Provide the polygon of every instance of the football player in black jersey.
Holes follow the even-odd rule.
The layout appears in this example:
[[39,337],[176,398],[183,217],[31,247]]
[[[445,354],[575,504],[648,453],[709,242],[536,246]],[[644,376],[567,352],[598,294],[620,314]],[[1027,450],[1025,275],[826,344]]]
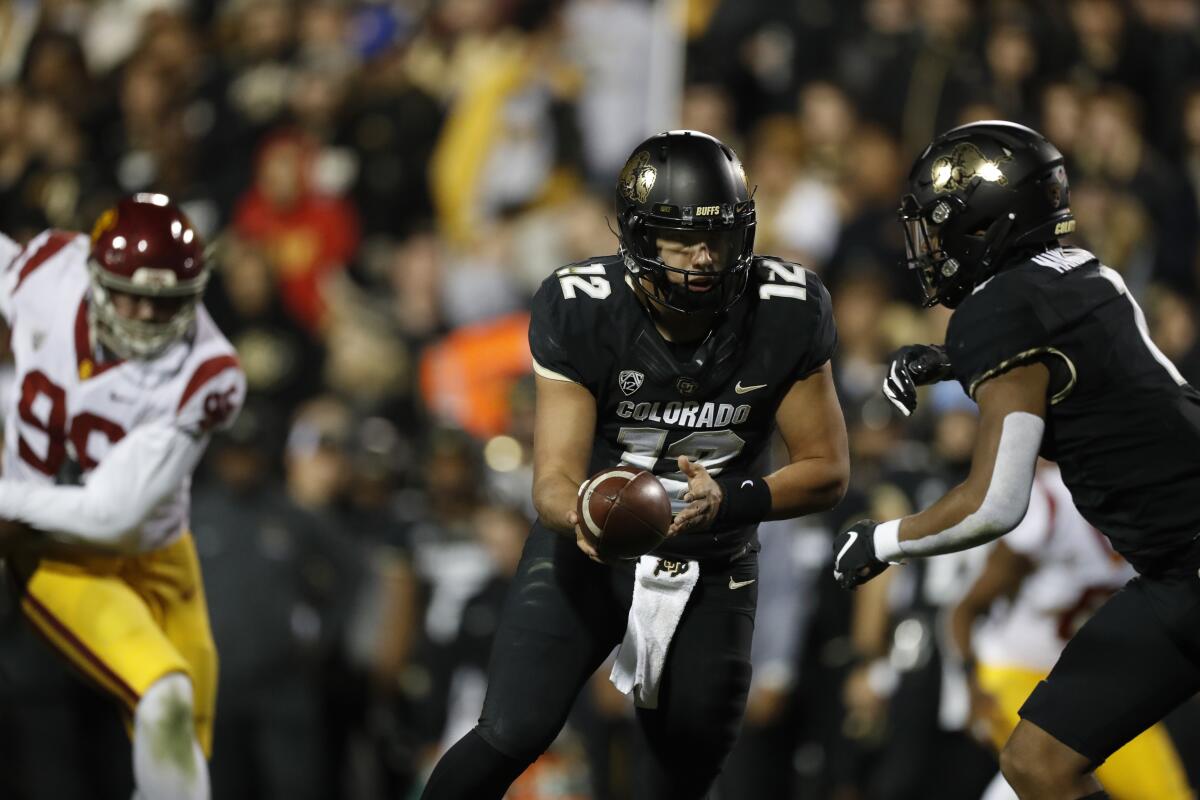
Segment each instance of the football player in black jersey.
[[883,391],[906,414],[916,407],[915,385],[954,377],[979,404],[981,423],[969,477],[928,509],[900,520],[859,522],[835,540],[835,577],[849,589],[896,563],[976,546],[1010,531],[1025,515],[1038,454],[1057,462],[1079,510],[1140,573],[1107,602],[1069,643],[1053,671],[1022,706],[1021,720],[1001,755],[1001,769],[1021,798],[1106,797],[1090,772],[1109,755],[1200,688],[1200,502],[1200,397],[1149,338],[1144,316],[1119,275],[1087,251],[1059,245],[1058,237],[1075,229],[1060,151],[1033,130],[1007,122],[982,122],[959,127],[935,139],[914,164],[900,213],[907,237],[909,267],[917,271],[929,303],[953,307],[945,347],[916,345],[900,350],[892,360]]
[[[736,737],[750,680],[750,646],[757,595],[757,522],[829,509],[844,493],[849,469],[845,427],[829,368],[836,337],[828,292],[804,267],[752,254],[755,208],[739,160],[729,147],[702,132],[675,131],[651,137],[635,149],[617,181],[619,253],[560,268],[547,278],[534,298],[530,335],[537,385],[534,498],[540,517],[533,526],[493,645],[487,696],[478,726],[446,753],[431,777],[424,798],[499,799],[511,782],[556,738],[580,689],[626,634],[637,561],[604,563],[583,535],[575,510],[580,483],[600,469],[626,463],[654,471],[669,491],[675,513],[668,538],[654,553],[660,567],[697,567],[699,574],[667,649],[656,706],[636,709],[647,744],[634,783],[637,798],[704,798]],[[789,453],[788,465],[766,475],[769,436],[778,428]]]

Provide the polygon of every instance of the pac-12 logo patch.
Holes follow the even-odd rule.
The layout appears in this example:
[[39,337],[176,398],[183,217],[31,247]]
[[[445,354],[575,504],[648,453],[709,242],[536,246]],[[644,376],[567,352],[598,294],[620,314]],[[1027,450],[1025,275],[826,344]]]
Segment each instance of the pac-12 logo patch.
[[623,393],[627,396],[631,395],[639,389],[644,380],[644,374],[640,372],[632,370],[623,370],[618,375],[619,386]]

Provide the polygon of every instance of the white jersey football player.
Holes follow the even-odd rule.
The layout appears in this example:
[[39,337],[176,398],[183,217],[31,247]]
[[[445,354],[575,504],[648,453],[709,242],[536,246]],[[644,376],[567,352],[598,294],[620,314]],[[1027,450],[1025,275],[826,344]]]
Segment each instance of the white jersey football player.
[[185,215],[163,195],[139,194],[122,200],[99,218],[91,235],[47,230],[22,248],[0,235],[0,313],[9,324],[15,367],[14,398],[6,412],[0,499],[0,547],[16,580],[23,614],[65,658],[121,704],[131,731],[137,798],[206,799],[217,665],[198,564],[188,525],[190,477],[214,430],[230,425],[243,401],[246,383],[234,351],[199,302],[210,272],[201,238]]
[[[972,698],[972,730],[1000,750],[1018,723],[1018,710],[1035,687],[1048,675],[1069,639],[1100,605],[1135,576],[1135,571],[1079,513],[1056,465],[1043,461],[1037,471],[1026,516],[1018,526],[994,544],[981,575],[953,611],[951,623],[954,639],[968,669]],[[1129,742],[1096,770],[1096,777],[1112,798],[1191,798],[1183,766],[1161,722]],[[1017,797],[999,775],[984,797],[988,800]]]

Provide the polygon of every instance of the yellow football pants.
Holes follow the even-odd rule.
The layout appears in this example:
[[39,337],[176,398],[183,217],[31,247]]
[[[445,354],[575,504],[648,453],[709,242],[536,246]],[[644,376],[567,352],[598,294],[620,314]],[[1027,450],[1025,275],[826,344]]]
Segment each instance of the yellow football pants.
[[121,703],[128,724],[143,693],[157,680],[172,672],[183,672],[193,685],[195,734],[206,756],[210,756],[216,693],[217,657],[210,629],[198,560],[190,533],[167,547],[135,557],[41,561],[24,582],[21,609],[38,632],[75,667]]

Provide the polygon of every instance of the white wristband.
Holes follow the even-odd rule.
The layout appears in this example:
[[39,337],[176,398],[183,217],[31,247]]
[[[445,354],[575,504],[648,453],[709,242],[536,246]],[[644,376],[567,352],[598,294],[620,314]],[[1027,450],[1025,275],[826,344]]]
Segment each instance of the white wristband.
[[901,520],[897,519],[884,522],[876,526],[874,533],[874,544],[875,554],[877,558],[890,564],[897,564],[904,563],[904,555],[899,542],[899,529]]

